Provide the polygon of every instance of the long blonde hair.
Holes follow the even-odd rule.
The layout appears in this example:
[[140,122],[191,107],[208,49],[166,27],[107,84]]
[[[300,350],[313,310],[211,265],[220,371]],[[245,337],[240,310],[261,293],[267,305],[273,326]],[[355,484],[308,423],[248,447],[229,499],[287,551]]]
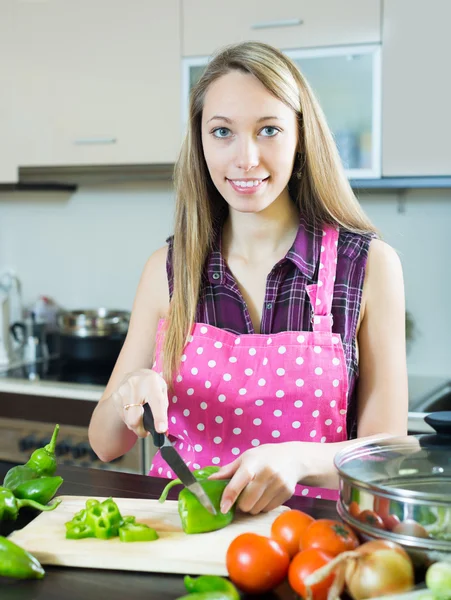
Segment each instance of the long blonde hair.
[[291,108],[298,115],[299,133],[298,152],[289,186],[290,194],[304,218],[313,223],[335,223],[349,230],[361,233],[375,232],[374,228],[359,205],[345,174],[336,146],[323,113],[309,85],[293,62],[280,51],[266,44],[258,42],[245,42],[228,46],[217,53],[208,64],[200,79],[191,91],[187,131],[174,172],[176,202],[173,253],[173,292],[163,339],[163,376],[170,386],[178,367],[185,343],[195,319],[204,265],[211,248],[212,238],[221,214],[228,206],[213,184],[204,158],[201,137],[201,122],[205,96],[210,84],[231,71],[236,70],[253,75],[277,98]]

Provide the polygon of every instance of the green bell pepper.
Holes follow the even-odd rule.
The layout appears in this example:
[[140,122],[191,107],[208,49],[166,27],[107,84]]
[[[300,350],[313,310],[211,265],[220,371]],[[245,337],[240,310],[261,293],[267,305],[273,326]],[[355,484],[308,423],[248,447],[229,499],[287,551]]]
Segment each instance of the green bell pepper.
[[120,541],[125,542],[153,541],[158,539],[159,537],[156,530],[143,523],[127,522],[119,527],[119,535]]
[[16,498],[23,499],[33,500],[41,504],[47,504],[52,499],[63,482],[63,478],[59,476],[48,477],[44,476],[29,481],[25,481],[12,490]]
[[3,481],[3,486],[9,489],[14,492],[17,487],[23,483],[36,479],[39,477],[38,473],[29,467],[24,465],[18,465],[13,467],[7,472]]
[[222,577],[213,575],[206,575],[193,578],[187,575],[184,578],[185,587],[189,594],[177,599],[178,600],[239,600],[240,596],[238,591],[231,581]]
[[211,480],[205,479],[200,481],[200,484],[208,495],[218,514],[213,515],[200,503],[198,499],[188,488],[184,488],[180,493],[178,499],[178,511],[181,519],[183,531],[188,534],[203,533],[220,529],[225,527],[231,523],[235,514],[235,505],[232,506],[227,513],[223,514],[220,510],[220,505],[223,492],[229,481],[227,480]]
[[40,476],[53,476],[57,467],[57,461],[55,453],[56,442],[59,431],[59,425],[56,423],[51,440],[47,445],[34,451],[28,461],[25,465],[35,471]]
[[[208,466],[203,468],[195,470],[192,472],[195,478],[199,481],[201,481],[208,478],[210,475],[219,471],[219,467],[215,466]],[[163,490],[159,499],[159,502],[162,503],[167,499],[168,492],[176,485],[181,485],[182,483],[180,479],[174,479],[167,484]]]
[[55,509],[60,504],[59,500],[50,505],[45,506],[33,500],[21,499],[16,498],[12,491],[6,488],[0,487],[0,520],[16,520],[20,509],[23,507],[27,507],[34,508],[41,511],[50,511]]
[[37,559],[25,550],[8,539],[0,535],[0,576],[18,579],[41,579],[45,576],[45,571]]

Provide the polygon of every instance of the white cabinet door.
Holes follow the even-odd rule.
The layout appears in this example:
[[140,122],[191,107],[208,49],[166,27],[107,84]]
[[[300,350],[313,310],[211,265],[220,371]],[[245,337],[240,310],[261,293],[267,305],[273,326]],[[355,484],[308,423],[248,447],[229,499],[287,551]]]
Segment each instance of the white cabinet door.
[[16,183],[18,178],[18,158],[17,139],[14,125],[19,117],[15,103],[14,92],[16,85],[16,76],[17,72],[14,66],[13,58],[16,47],[16,37],[17,31],[15,20],[13,0],[4,0],[0,9],[0,79],[1,83],[0,102],[0,184]]
[[382,136],[382,173],[386,176],[438,176],[451,174],[451,85],[450,68],[451,46],[450,26],[451,20],[451,0],[431,0],[426,3],[419,0],[384,0],[383,71]]
[[380,42],[381,37],[381,0],[290,0],[229,0],[222,4],[214,0],[183,0],[183,56],[194,56],[209,55],[223,45],[246,40],[259,40],[283,49]]
[[20,75],[17,96],[21,117],[16,129],[21,141],[20,164],[26,166],[101,165],[167,163],[175,161],[180,141],[180,60],[179,3],[142,0],[47,0],[43,2],[15,2],[19,25],[19,55],[13,59]]

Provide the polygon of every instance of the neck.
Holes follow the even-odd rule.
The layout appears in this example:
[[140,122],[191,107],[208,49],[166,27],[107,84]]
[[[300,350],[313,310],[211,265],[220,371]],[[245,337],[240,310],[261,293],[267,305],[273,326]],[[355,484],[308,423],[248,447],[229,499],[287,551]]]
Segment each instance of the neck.
[[224,256],[237,255],[250,262],[257,260],[272,259],[276,261],[283,257],[291,246],[295,238],[299,224],[299,210],[286,192],[264,210],[258,213],[243,213],[231,209],[224,225],[223,234],[223,250]]

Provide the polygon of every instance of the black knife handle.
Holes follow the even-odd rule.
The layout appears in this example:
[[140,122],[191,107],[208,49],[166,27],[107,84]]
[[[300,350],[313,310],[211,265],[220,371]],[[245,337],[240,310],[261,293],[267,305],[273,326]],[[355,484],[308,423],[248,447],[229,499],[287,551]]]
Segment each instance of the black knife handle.
[[143,406],[143,424],[146,431],[150,432],[152,436],[154,445],[159,448],[164,445],[165,437],[163,433],[156,432],[155,427],[153,415],[150,406],[146,401]]

